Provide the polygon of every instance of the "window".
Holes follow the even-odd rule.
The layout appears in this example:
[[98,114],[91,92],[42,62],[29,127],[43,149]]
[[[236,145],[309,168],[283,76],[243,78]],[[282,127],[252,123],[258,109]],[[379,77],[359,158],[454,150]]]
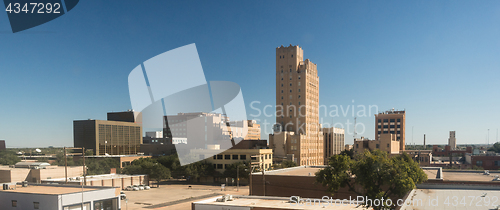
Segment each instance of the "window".
[[390,147],[390,144],[387,144],[387,147]]
[[378,134],[381,134],[381,131],[378,131]]
[[283,87],[283,84],[281,84],[281,87]]
[[224,169],[228,169],[229,165],[228,164],[224,164]]
[[378,119],[379,124],[381,121],[381,119]]
[[292,91],[293,90],[290,90],[290,94]]
[[383,131],[384,134],[388,133],[388,131]]
[[34,205],[34,209],[39,209],[39,202],[33,202]]
[[222,156],[223,155],[217,155],[217,159],[223,159]]
[[238,160],[238,155],[232,155],[232,159],[234,160]]
[[390,122],[395,122],[395,119],[390,119]]
[[292,72],[292,69],[290,69],[290,72]]
[[356,144],[356,148],[359,148],[359,144]]
[[213,159],[217,159],[215,154],[213,157]]
[[283,101],[283,96],[281,98]]
[[378,128],[381,128],[381,125],[378,125]]
[[298,92],[300,92],[300,89],[298,89]]
[[495,166],[500,166],[500,161],[496,161],[494,162]]
[[283,93],[283,90],[281,90],[281,93]]
[[301,102],[298,102],[299,107],[301,104]]
[[390,128],[395,128],[395,125],[390,125]]
[[387,128],[388,128],[388,125],[385,125],[382,127]]
[[283,78],[280,79],[283,80]]
[[397,122],[400,122],[401,120],[402,119],[397,119]]
[[223,169],[223,168],[222,164],[217,164],[217,169]]
[[246,160],[246,155],[240,155],[240,160]]
[[293,59],[293,54],[291,56]]
[[17,200],[12,200],[12,207],[17,207]]
[[299,94],[298,96],[299,100],[301,97]]
[[384,122],[388,122],[388,119],[384,119],[383,123]]
[[397,125],[397,128],[400,128],[400,125]]
[[290,86],[292,86],[292,83],[290,83]]
[[478,166],[482,166],[483,164],[483,162],[481,161],[476,161],[476,165]]
[[397,134],[400,134],[400,131],[397,131]]
[[224,159],[229,160],[231,159],[231,155],[224,155]]
[[251,160],[257,160],[256,157],[251,157]]
[[376,148],[380,148],[380,145],[378,144],[376,144]]

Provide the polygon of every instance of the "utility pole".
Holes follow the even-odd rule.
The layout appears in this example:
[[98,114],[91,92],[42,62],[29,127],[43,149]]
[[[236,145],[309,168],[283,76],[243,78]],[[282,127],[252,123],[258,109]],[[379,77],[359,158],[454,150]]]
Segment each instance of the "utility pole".
[[489,130],[491,129],[488,129],[488,139],[487,137],[488,141],[488,148],[489,146]]
[[84,185],[86,185],[86,172],[85,157],[85,147],[82,147],[82,151],[83,165],[83,175]]
[[64,147],[64,153],[65,167],[65,183],[66,185],[68,181],[67,172],[67,160],[66,147]]
[[241,165],[237,165],[237,190],[239,193],[239,166]]

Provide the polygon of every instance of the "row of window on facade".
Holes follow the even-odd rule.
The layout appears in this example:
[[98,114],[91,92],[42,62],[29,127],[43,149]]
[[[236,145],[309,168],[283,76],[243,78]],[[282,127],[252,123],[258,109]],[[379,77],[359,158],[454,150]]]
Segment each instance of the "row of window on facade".
[[[383,133],[386,134],[388,133],[395,134],[395,131],[383,131]],[[378,134],[381,134],[382,132],[382,131],[378,131]],[[400,131],[397,131],[397,134],[400,134]]]
[[[398,126],[394,125],[389,125],[391,126],[387,125],[383,125],[383,128],[395,128],[395,127],[399,128],[402,126],[400,125],[396,125]],[[380,125],[378,125],[378,128],[382,128],[382,126]]]
[[[230,165],[231,164],[213,164],[214,169],[228,169]],[[266,169],[270,169],[268,168],[271,167],[271,164],[264,164],[264,168]]]
[[[232,155],[228,154],[224,155],[220,154],[219,155],[215,155],[214,154],[213,159],[220,160],[247,160],[247,155]],[[272,159],[272,158],[271,154],[265,154],[263,155],[264,159]],[[249,159],[253,160],[257,160],[257,158],[256,157],[252,157]]]
[[[390,122],[388,121],[393,122],[395,122],[396,120],[396,119],[389,119],[391,120],[387,119],[383,119],[383,121],[384,122]],[[381,119],[378,119],[378,122],[381,123],[382,121]],[[397,119],[397,121],[397,122],[401,122],[401,119]]]

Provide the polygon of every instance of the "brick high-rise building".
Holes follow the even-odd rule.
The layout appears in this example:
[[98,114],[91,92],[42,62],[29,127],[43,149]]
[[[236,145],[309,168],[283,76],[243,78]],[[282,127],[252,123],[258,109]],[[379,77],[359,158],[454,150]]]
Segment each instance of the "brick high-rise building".
[[269,136],[270,146],[273,150],[275,156],[278,161],[282,158],[292,160],[301,165],[322,165],[324,161],[323,150],[323,136],[319,122],[319,79],[317,71],[317,65],[313,63],[308,59],[304,60],[302,47],[289,45],[288,47],[280,47],[276,48],[276,125],[274,128],[274,133]]
[[405,111],[400,111],[392,109],[393,110],[386,111],[375,115],[376,126],[375,133],[376,131],[375,140],[379,141],[381,134],[396,134],[396,139],[400,144],[400,150],[405,150]]

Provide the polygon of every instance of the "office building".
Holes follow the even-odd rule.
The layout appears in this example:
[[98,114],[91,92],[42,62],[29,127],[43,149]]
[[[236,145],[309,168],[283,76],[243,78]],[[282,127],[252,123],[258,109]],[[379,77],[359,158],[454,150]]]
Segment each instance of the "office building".
[[9,185],[9,190],[0,190],[0,209],[27,209],[64,210],[81,209],[82,204],[83,202],[83,209],[92,210],[102,209],[113,210],[117,210],[121,209],[120,202],[120,189],[113,187],[84,186],[66,185],[23,184],[25,185]]
[[140,112],[136,112],[133,110],[127,110],[129,111],[121,112],[111,112],[107,113],[107,120],[110,121],[115,121],[128,122],[142,124],[142,116]]
[[396,134],[381,134],[378,140],[373,140],[367,139],[363,137],[354,139],[354,154],[361,154],[366,150],[372,151],[377,149],[383,151],[388,152],[388,154],[400,154],[400,143],[401,142],[396,139]]
[[345,139],[344,135],[345,133],[344,129],[340,128],[330,127],[332,128],[323,128],[323,135],[324,143],[323,141],[324,148],[324,152],[323,150],[325,164],[327,164],[329,158],[334,155],[339,154],[343,151],[345,150]]
[[277,161],[286,159],[290,159],[301,165],[321,165],[324,163],[323,146],[323,136],[319,120],[319,79],[317,69],[317,65],[313,63],[308,59],[304,60],[302,47],[289,45],[289,47],[280,47],[276,48],[276,124],[273,129],[273,134],[269,135],[270,146],[273,150]]
[[74,120],[74,147],[84,147],[87,149],[92,149],[94,155],[125,155],[138,154],[140,151],[140,146],[143,141],[142,132],[142,128],[138,123],[119,121],[112,121],[94,120],[88,119],[90,120]]
[[260,140],[261,138],[261,131],[260,124],[258,124],[257,125],[256,120],[248,120],[247,122],[248,132],[244,140]]
[[0,140],[0,151],[7,149],[6,148],[5,140]]
[[392,109],[393,110],[386,111],[375,115],[376,127],[375,132],[376,132],[375,136],[375,140],[379,140],[380,136],[383,134],[396,134],[396,140],[399,141],[400,146],[400,150],[405,150],[405,111],[400,111]]
[[448,144],[452,150],[455,149],[456,149],[456,144],[455,131],[450,131],[449,139],[448,140]]

